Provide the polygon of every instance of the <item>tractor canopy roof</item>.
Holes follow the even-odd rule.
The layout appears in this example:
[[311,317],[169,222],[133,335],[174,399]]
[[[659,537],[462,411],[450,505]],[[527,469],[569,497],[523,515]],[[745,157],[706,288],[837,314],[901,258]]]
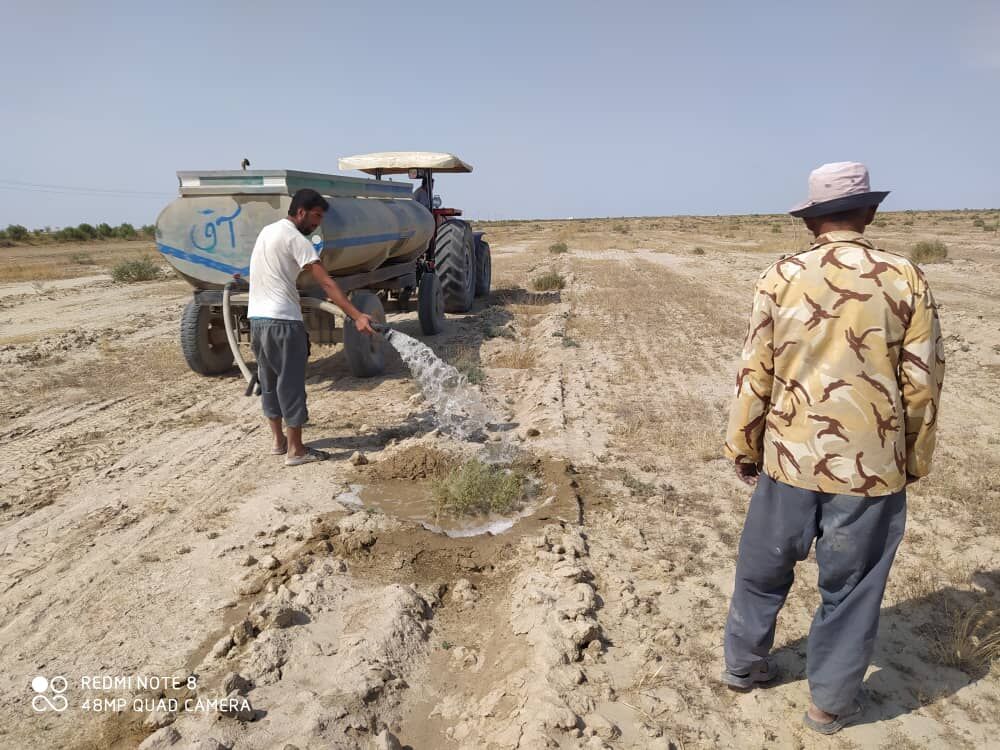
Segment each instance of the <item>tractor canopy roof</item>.
[[453,154],[438,152],[402,152],[379,152],[346,157],[339,159],[339,169],[344,170],[357,170],[372,174],[406,174],[412,169],[421,169],[436,172],[469,173],[474,168]]

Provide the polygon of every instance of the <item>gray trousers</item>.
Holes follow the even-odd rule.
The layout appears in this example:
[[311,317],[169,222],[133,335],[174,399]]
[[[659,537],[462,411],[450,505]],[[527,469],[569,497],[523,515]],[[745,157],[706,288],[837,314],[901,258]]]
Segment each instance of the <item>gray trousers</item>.
[[761,474],[752,497],[739,546],[734,592],[725,631],[725,662],[728,671],[741,675],[751,670],[751,665],[767,656],[774,642],[776,619],[793,582],[795,562],[805,559],[815,538],[821,600],[808,636],[807,671],[812,700],[821,710],[838,715],[851,710],[872,656],[884,590],[893,559],[905,531],[906,489],[885,497],[871,498],[822,493],[793,487]]
[[289,427],[301,427],[309,420],[306,404],[305,375],[308,353],[308,341],[304,324],[300,321],[255,318],[251,321],[251,344],[258,366],[258,377],[261,389],[261,401],[264,415],[268,418],[283,418]]

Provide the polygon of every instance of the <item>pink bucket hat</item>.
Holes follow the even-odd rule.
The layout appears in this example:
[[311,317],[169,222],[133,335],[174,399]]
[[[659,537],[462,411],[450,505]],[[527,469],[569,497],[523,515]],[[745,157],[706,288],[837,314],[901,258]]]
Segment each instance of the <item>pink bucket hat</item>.
[[792,216],[801,217],[821,216],[878,204],[888,195],[890,191],[870,191],[869,171],[865,165],[857,162],[836,162],[824,164],[811,172],[809,178],[809,196],[807,200],[793,207],[789,212]]

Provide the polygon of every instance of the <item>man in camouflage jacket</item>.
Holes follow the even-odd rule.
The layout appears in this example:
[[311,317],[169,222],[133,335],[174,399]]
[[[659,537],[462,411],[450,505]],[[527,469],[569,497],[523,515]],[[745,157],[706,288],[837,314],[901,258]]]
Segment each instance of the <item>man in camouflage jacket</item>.
[[810,175],[810,200],[792,210],[816,237],[811,247],[772,264],[756,283],[751,317],[739,367],[725,450],[742,481],[755,486],[740,543],[734,591],[725,633],[726,685],[745,690],[776,675],[766,658],[774,641],[776,617],[792,584],[794,563],[805,558],[815,538],[821,600],[809,634],[807,658],[812,704],[804,719],[807,726],[827,735],[860,715],[859,690],[872,654],[885,583],[905,526],[906,486],[930,471],[944,370],[944,355],[936,307],[923,272],[906,258],[880,250],[862,235],[887,192],[870,192],[865,165],[845,162],[823,165]]

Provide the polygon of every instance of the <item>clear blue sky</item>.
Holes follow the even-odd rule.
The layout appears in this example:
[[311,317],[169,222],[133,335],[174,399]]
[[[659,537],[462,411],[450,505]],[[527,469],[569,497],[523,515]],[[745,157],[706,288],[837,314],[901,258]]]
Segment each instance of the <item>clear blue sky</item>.
[[[376,150],[442,150],[455,152],[475,166],[474,174],[441,177],[438,191],[472,217],[495,218],[781,212],[803,197],[808,170],[825,161],[861,160],[870,164],[874,187],[892,190],[885,209],[1000,207],[1000,3],[983,1],[785,2],[446,2],[441,0],[364,2],[68,2],[5,0],[0,31],[0,225],[63,226],[88,221],[151,223],[176,189],[176,170],[235,168],[246,155],[255,167],[337,171],[337,156]],[[26,191],[15,182],[163,195]]]

